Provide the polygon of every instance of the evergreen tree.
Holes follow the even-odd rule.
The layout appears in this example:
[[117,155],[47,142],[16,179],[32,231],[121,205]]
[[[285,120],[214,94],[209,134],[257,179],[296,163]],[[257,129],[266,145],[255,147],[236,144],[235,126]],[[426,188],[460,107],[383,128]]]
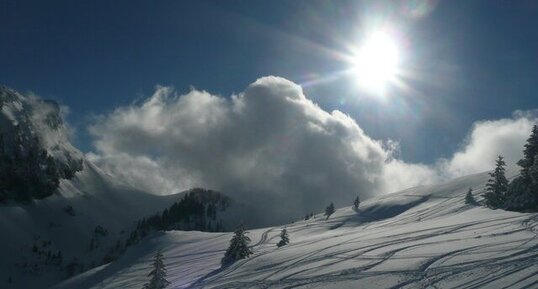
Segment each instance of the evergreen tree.
[[469,189],[465,197],[465,203],[471,205],[472,205],[476,204],[476,200],[475,200],[473,195],[472,192],[472,188],[469,188]]
[[143,289],[162,289],[171,283],[166,280],[166,269],[163,261],[163,257],[162,252],[158,251],[154,258],[153,265],[153,269],[148,275],[148,277],[151,277],[150,281],[144,285]]
[[[535,189],[538,187],[538,153],[534,158],[534,162],[532,166],[529,169],[529,176],[532,184]],[[538,193],[537,191],[536,193]]]
[[82,266],[79,262],[77,258],[75,258],[65,266],[65,270],[67,275],[67,277],[71,277],[75,275],[80,269]]
[[505,203],[506,193],[508,189],[508,181],[505,176],[505,168],[506,164],[504,161],[503,157],[499,155],[496,161],[496,167],[494,171],[489,173],[490,177],[486,186],[486,193],[482,196],[484,196],[486,206],[494,209],[498,208],[503,207]]
[[307,213],[305,216],[304,220],[308,220],[312,218],[313,218],[314,214],[313,212],[309,212],[311,213]]
[[58,265],[60,265],[63,261],[63,257],[61,251],[58,251],[57,255],[56,256],[56,260]]
[[289,242],[289,236],[286,229],[285,228],[281,231],[280,235],[281,239],[277,245],[277,247],[281,247],[288,244]]
[[245,235],[247,233],[242,225],[235,230],[234,235],[231,240],[228,248],[225,253],[225,256],[221,260],[222,266],[226,266],[230,265],[236,261],[242,259],[249,257],[252,253],[248,245],[251,241],[249,237]]
[[333,203],[329,203],[331,204],[327,206],[325,210],[325,215],[327,216],[327,220],[335,211],[334,205]]
[[534,125],[530,136],[527,140],[527,142],[524,146],[524,150],[523,152],[524,156],[523,159],[519,160],[517,164],[521,167],[521,175],[525,178],[529,177],[529,172],[534,163],[535,157],[538,153],[538,126]]
[[507,206],[508,209],[519,211],[538,211],[538,154],[537,154],[534,161],[533,165],[528,169],[525,177],[523,174],[512,181],[509,188]]
[[508,190],[507,197],[506,208],[510,210],[521,211],[538,211],[538,126],[534,125],[530,136],[525,144],[523,153],[524,157],[516,163],[521,167],[520,175],[511,182]]
[[358,210],[360,204],[360,201],[359,196],[357,196],[353,203],[353,207],[355,211],[359,211]]
[[96,248],[96,242],[94,237],[92,237],[90,241],[89,250],[92,251]]

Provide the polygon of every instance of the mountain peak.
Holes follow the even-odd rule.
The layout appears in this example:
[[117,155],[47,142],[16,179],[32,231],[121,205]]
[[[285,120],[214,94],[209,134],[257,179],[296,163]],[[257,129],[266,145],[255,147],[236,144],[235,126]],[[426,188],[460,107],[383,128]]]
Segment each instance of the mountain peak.
[[69,178],[82,169],[83,154],[72,146],[69,140],[69,132],[63,121],[61,107],[57,102],[50,100],[43,100],[33,95],[25,96],[12,89],[5,86],[0,86],[0,172],[7,177],[0,180],[0,201],[12,199],[23,201],[27,201],[33,198],[41,198],[52,194],[56,189],[60,179]]

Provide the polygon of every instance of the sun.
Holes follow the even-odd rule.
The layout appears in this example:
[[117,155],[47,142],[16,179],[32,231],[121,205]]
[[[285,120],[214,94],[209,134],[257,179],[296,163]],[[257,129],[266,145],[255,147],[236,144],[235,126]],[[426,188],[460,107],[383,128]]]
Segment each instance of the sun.
[[368,36],[354,55],[353,60],[353,70],[357,79],[358,83],[361,88],[374,93],[383,93],[388,85],[396,80],[399,62],[399,55],[397,46],[391,35],[383,31],[377,31]]

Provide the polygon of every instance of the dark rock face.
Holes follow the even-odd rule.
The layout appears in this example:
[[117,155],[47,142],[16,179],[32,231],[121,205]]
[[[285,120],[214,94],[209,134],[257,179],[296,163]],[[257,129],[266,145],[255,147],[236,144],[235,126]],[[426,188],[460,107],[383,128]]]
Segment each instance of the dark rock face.
[[58,186],[61,179],[68,179],[73,177],[76,172],[82,170],[83,155],[69,143],[67,130],[62,119],[60,106],[56,102],[48,100],[45,101],[31,96],[24,96],[11,89],[4,87],[0,87],[0,202],[6,202],[12,200],[19,202],[28,202],[34,199],[44,198],[54,193]]

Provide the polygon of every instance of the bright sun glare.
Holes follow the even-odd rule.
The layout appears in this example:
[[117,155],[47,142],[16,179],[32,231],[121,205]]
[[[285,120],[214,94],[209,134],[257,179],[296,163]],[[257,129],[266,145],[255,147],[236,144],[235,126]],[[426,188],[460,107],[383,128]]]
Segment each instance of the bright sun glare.
[[360,87],[371,92],[378,93],[382,93],[390,82],[395,80],[399,62],[399,56],[397,47],[390,35],[382,31],[378,31],[367,37],[361,47],[359,48],[354,57],[354,71],[358,80]]

